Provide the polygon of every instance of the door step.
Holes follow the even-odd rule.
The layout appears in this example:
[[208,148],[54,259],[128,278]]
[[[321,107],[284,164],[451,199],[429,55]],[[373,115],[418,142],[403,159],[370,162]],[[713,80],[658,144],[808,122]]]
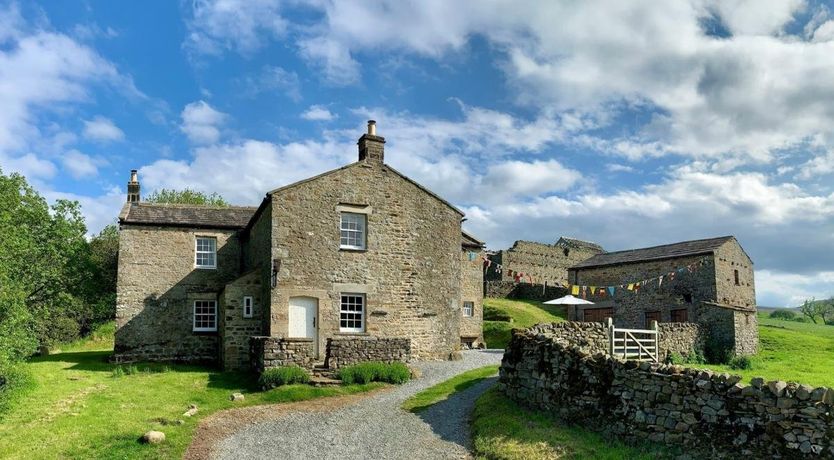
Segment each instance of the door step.
[[320,375],[313,375],[310,380],[310,384],[317,387],[328,386],[338,386],[342,384],[341,380],[339,380],[324,376]]

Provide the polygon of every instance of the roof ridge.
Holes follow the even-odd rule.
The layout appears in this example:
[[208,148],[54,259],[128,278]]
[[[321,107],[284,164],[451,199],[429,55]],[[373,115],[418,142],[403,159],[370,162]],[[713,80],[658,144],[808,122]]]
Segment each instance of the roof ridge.
[[[616,251],[611,251],[604,253],[604,255],[613,255],[630,252],[652,249],[660,248],[690,243],[700,242],[714,240],[718,240],[734,238],[735,237],[731,235],[717,237],[697,239],[693,240],[688,240],[658,245],[645,247],[628,249]],[[602,256],[603,254],[599,254],[592,257]]]
[[224,206],[220,205],[198,204],[170,203],[161,203],[141,202],[133,203],[130,204],[145,207],[158,207],[181,208],[215,209],[238,209],[253,210],[259,208],[256,206],[228,205]]

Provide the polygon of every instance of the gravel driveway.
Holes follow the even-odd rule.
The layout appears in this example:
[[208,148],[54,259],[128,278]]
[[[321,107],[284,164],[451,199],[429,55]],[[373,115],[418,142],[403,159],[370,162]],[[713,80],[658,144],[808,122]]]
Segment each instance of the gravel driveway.
[[276,419],[246,427],[220,443],[216,452],[220,459],[401,459],[405,458],[434,459],[469,458],[470,438],[468,419],[475,399],[493,383],[495,379],[484,381],[417,415],[402,410],[400,406],[403,401],[418,392],[470,369],[500,363],[504,350],[463,351],[464,360],[453,362],[426,362],[412,364],[422,371],[422,377],[394,389],[361,400],[354,404],[331,410],[312,412],[289,412]]

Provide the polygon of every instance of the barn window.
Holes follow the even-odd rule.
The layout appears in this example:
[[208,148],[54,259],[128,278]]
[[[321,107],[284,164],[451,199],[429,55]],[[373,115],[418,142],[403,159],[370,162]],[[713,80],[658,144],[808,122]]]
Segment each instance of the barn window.
[[253,318],[253,296],[243,296],[243,318]]
[[671,322],[688,322],[688,309],[676,309],[671,311]]
[[736,270],[734,270],[734,275],[735,285],[738,286],[740,285],[740,281],[739,272],[736,268]]
[[659,311],[649,311],[645,312],[645,324],[647,328],[652,326],[652,321],[661,322],[661,312]]

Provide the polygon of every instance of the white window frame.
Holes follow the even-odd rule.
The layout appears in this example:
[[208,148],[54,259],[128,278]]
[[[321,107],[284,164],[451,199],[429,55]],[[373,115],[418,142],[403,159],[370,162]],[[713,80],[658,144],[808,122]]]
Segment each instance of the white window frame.
[[252,318],[253,316],[254,304],[254,300],[253,296],[243,296],[243,318]]
[[[367,303],[366,295],[361,293],[340,293],[339,328],[340,332],[357,333],[361,333],[365,332]],[[342,326],[345,321],[353,323],[353,326]],[[359,327],[354,327],[358,316]],[[362,308],[356,311],[356,306],[360,306]],[[356,303],[356,299],[361,299],[360,303]],[[350,315],[347,317],[342,315]],[[352,310],[350,307],[354,307]]]
[[[202,299],[198,300],[194,300],[192,312],[193,314],[193,332],[216,332],[218,328],[217,325],[218,321],[217,306],[217,300],[209,300]],[[207,307],[209,304],[214,310],[210,313],[202,312],[198,313],[198,305],[203,308]],[[205,321],[199,321],[200,325],[198,327],[198,319],[207,319],[209,318],[213,318],[213,326],[205,326]]]
[[[195,239],[195,258],[194,260],[195,268],[204,269],[217,269],[217,237],[197,236]],[[211,250],[200,249],[200,240],[209,241],[213,242],[213,249]],[[211,265],[199,263],[200,255],[211,255],[212,264]]]
[[[359,250],[365,250],[367,245],[367,214],[348,212],[340,212],[340,249]],[[350,244],[351,240],[358,241],[359,244]],[[358,235],[358,238],[352,238],[350,237]]]
[[464,301],[462,307],[462,315],[465,317],[473,317],[474,315],[474,302],[472,301]]

